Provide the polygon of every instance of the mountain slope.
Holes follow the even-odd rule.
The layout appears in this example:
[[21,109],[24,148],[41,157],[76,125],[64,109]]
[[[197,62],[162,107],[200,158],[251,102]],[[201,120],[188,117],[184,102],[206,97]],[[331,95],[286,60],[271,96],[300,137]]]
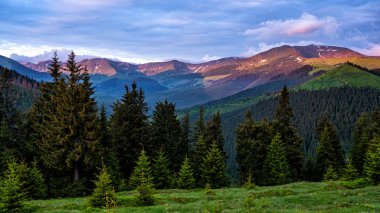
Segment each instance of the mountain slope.
[[40,81],[43,80],[43,81],[47,81],[51,79],[50,75],[48,73],[44,73],[38,72],[23,65],[18,62],[6,57],[0,55],[0,66],[6,67],[6,68],[17,71],[18,73]]

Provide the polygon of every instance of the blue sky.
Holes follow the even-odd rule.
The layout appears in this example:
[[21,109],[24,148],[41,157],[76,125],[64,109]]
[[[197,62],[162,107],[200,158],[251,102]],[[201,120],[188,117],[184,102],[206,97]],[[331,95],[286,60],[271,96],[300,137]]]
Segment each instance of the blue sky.
[[153,0],[0,0],[0,54],[7,56],[13,53],[30,56],[37,55],[53,49],[73,49],[77,54],[92,55],[119,59],[125,61],[139,63],[150,61],[161,61],[169,59],[183,59],[196,62],[231,56],[249,56],[282,44],[304,45],[312,43],[350,47],[368,55],[380,55],[380,0],[333,0],[306,1],[293,0]]

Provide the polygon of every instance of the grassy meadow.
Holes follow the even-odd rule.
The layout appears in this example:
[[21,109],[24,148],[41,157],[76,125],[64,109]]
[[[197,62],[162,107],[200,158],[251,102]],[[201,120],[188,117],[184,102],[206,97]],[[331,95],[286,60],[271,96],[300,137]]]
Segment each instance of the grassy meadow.
[[203,189],[189,190],[155,190],[156,205],[147,207],[138,207],[134,206],[134,198],[137,193],[136,191],[119,192],[116,207],[105,209],[96,209],[89,207],[85,198],[75,198],[27,201],[27,204],[37,212],[146,212],[234,212],[380,212],[380,186],[373,186],[356,189],[351,189],[351,187],[343,182],[324,182],[320,183],[312,182],[299,182],[285,185],[268,187],[256,187],[252,189],[238,188],[229,188],[207,191]]

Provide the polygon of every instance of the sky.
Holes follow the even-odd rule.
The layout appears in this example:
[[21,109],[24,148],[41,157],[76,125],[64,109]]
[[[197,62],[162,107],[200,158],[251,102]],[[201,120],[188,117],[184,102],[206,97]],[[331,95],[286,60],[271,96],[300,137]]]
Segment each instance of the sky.
[[303,0],[148,0],[0,0],[0,55],[9,56],[13,54],[32,56],[47,53],[52,50],[73,50],[78,54],[111,58],[136,63],[174,59],[196,62],[207,61],[225,57],[248,57],[270,48],[286,44],[295,45],[322,44],[348,47],[368,55],[380,55],[380,0]]

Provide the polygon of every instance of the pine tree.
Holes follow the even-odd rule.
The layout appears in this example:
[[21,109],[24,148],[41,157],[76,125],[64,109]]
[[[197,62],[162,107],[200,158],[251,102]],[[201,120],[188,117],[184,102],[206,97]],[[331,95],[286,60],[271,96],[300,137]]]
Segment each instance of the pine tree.
[[342,170],[345,166],[344,156],[343,153],[338,136],[337,135],[336,130],[333,124],[329,121],[325,121],[321,126],[324,126],[320,136],[320,141],[317,150],[317,156],[316,163],[319,173],[320,180],[326,172],[329,166],[332,166],[333,170],[339,174],[341,174]]
[[290,170],[289,165],[286,158],[286,150],[282,141],[281,142],[281,138],[280,134],[277,134],[273,139],[269,147],[268,153],[265,160],[264,164],[264,168],[265,174],[267,177],[267,181],[266,181],[268,185],[273,185],[289,183],[291,180],[291,174]]
[[6,171],[3,179],[0,183],[0,210],[3,210],[9,212],[14,212],[19,211],[23,208],[24,204],[23,202],[25,199],[25,193],[23,190],[23,184],[20,178],[19,173],[17,170],[18,166],[18,165],[14,160],[8,163],[8,168]]
[[323,181],[333,181],[338,180],[338,175],[336,171],[332,165],[329,165],[327,169],[326,170],[326,171],[323,176]]
[[146,154],[145,150],[142,150],[139,157],[130,179],[129,183],[130,187],[135,188],[142,182],[147,183],[152,183],[153,180],[151,172],[151,168],[149,160],[147,155]]
[[252,118],[251,111],[247,111],[245,118],[245,121],[240,125],[238,127],[236,131],[237,136],[236,145],[236,160],[239,165],[239,167],[241,182],[244,182],[248,177],[251,174],[256,184],[265,184],[266,177],[263,171],[263,164],[267,155],[267,151],[273,137],[273,129],[272,124],[265,120],[256,122]]
[[370,126],[370,119],[368,113],[362,113],[355,123],[354,136],[354,144],[352,149],[351,154],[352,163],[353,165],[360,175],[363,174],[363,167],[367,150],[370,139],[370,134],[369,130]]
[[211,146],[211,147],[207,153],[203,158],[203,160],[200,166],[201,166],[201,178],[203,183],[209,184],[213,188],[220,188],[228,185],[228,179],[226,175],[225,176],[225,171],[226,167],[224,157],[215,141]]
[[286,151],[287,159],[289,163],[290,168],[292,176],[291,175],[292,179],[300,179],[301,173],[303,162],[303,154],[301,150],[301,146],[304,142],[297,132],[297,128],[292,124],[293,114],[292,109],[290,105],[290,96],[288,90],[285,85],[282,90],[280,95],[279,104],[276,110],[274,120],[274,128],[280,133],[282,142],[284,143]]
[[95,183],[95,188],[92,194],[89,198],[89,202],[92,207],[106,207],[110,201],[116,202],[117,197],[111,183],[112,183],[111,178],[106,167],[105,168],[104,164],[100,172],[97,177],[99,179],[93,183]]
[[112,142],[116,148],[120,166],[120,173],[123,179],[127,179],[129,178],[135,165],[140,151],[144,148],[148,153],[152,153],[149,138],[149,134],[148,118],[146,114],[148,109],[145,101],[144,92],[140,89],[137,88],[137,84],[134,82],[132,83],[131,92],[128,86],[125,87],[126,91],[120,102],[116,101],[113,107],[113,112],[110,119],[110,131],[112,134]]
[[372,140],[369,146],[368,152],[367,152],[365,161],[364,166],[364,172],[365,176],[369,178],[376,184],[380,183],[380,136],[376,135]]
[[226,158],[224,150],[224,139],[222,129],[220,114],[218,111],[216,114],[214,114],[212,119],[208,122],[207,123],[205,131],[206,132],[205,137],[206,144],[209,149],[213,143],[216,142],[217,145],[220,150],[223,154],[224,158]]
[[167,156],[169,161],[171,162],[170,169],[177,171],[179,170],[181,163],[184,157],[181,153],[184,153],[182,145],[182,133],[180,121],[178,119],[175,112],[175,104],[168,102],[168,99],[163,102],[158,102],[155,107],[155,111],[153,113],[153,119],[151,123],[152,131],[152,149],[154,150],[152,154],[156,154],[158,150],[163,149]]
[[55,82],[58,82],[61,77],[61,63],[57,55],[57,51],[55,51],[51,62],[49,68],[48,66],[48,70],[50,74],[53,78],[54,83]]
[[45,180],[43,175],[39,169],[36,161],[33,161],[32,166],[28,169],[27,182],[27,192],[29,197],[35,199],[41,199],[46,198],[47,194],[47,188],[45,182]]
[[169,162],[164,151],[161,149],[158,153],[158,155],[154,161],[153,168],[153,176],[154,184],[157,189],[164,189],[169,188],[171,184],[171,180],[170,178],[172,174],[169,168]]
[[200,165],[202,164],[203,160],[207,153],[207,147],[203,136],[200,136],[198,139],[197,144],[196,142],[194,151],[191,156],[192,159],[191,162],[194,173],[194,177],[196,181],[197,186],[199,187],[203,187],[206,183],[202,180],[201,173]]
[[183,189],[191,189],[195,187],[195,181],[191,167],[189,158],[186,156],[180,170],[178,175],[177,184],[178,188]]
[[344,172],[344,179],[347,180],[353,180],[357,178],[359,178],[359,174],[358,172],[351,162],[351,160],[347,165]]

